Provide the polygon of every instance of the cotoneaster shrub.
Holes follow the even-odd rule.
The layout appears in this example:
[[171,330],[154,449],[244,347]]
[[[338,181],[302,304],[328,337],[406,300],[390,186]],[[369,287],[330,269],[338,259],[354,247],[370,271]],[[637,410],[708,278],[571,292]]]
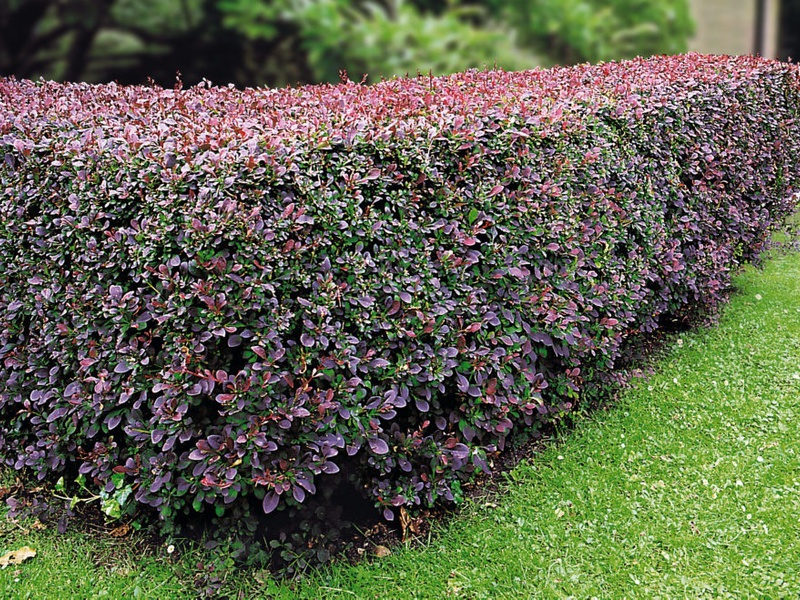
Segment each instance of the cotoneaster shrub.
[[276,90],[197,87],[189,90],[2,80],[0,86],[0,451],[4,464],[46,477],[85,475],[88,490],[131,490],[124,514],[150,506],[171,531],[196,512],[212,512],[252,534],[259,515],[290,511],[312,547],[325,525],[311,525],[319,505],[348,485],[392,519],[401,507],[412,508],[459,496],[459,482],[486,464],[514,430],[533,434],[542,423],[571,408],[582,392],[601,386],[631,338],[694,306],[718,303],[734,269],[757,256],[774,227],[795,208],[800,152],[797,67],[757,59],[692,55],[519,73],[469,71],[455,76]]

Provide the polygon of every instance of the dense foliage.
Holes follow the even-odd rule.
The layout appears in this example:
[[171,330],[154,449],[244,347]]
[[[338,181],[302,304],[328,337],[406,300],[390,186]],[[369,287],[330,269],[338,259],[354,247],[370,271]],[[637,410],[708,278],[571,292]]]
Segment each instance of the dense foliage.
[[542,71],[472,71],[443,78],[419,77],[366,86],[354,83],[278,90],[195,87],[172,89],[0,80],[0,453],[5,464],[44,477],[61,475],[117,502],[108,513],[125,514],[150,506],[170,528],[195,511],[216,513],[243,528],[256,527],[256,515],[299,511],[298,524],[318,513],[302,509],[344,487],[382,509],[384,518],[459,495],[459,483],[486,465],[514,431],[534,432],[607,378],[629,339],[698,304],[716,304],[736,267],[758,255],[771,231],[796,205],[800,151],[798,70],[790,65],[756,59],[692,55]]

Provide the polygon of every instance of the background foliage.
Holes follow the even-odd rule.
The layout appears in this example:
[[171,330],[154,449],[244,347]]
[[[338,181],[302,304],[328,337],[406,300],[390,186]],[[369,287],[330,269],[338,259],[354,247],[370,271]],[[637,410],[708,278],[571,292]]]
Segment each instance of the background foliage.
[[473,67],[498,66],[511,71],[559,62],[593,61],[686,51],[687,38],[693,31],[687,0],[509,0],[438,0],[431,2],[416,0],[105,0],[4,0],[0,5],[0,75],[91,82],[145,83],[149,77],[162,85],[170,85],[179,71],[183,80],[191,85],[205,78],[223,84],[230,82],[240,86],[278,85],[339,80],[339,71],[347,71],[354,80],[368,73],[375,79],[420,71],[441,75]]
[[673,54],[686,51],[686,39],[692,34],[694,27],[688,4],[685,0],[573,0],[487,0],[497,13],[504,15],[509,23],[516,23],[525,43],[559,60],[568,62],[605,60],[662,53]]

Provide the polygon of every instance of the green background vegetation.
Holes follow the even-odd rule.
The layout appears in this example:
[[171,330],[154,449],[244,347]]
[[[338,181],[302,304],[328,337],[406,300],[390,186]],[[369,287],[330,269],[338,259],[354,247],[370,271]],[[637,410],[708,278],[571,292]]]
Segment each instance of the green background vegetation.
[[205,78],[215,83],[254,86],[338,81],[342,70],[356,81],[368,73],[370,80],[419,72],[441,75],[469,68],[500,67],[511,71],[558,63],[607,60],[659,53],[683,53],[694,27],[686,0],[230,0],[4,0],[0,5],[0,75],[91,82],[145,83],[149,79],[170,87],[179,71],[185,83],[194,84]]

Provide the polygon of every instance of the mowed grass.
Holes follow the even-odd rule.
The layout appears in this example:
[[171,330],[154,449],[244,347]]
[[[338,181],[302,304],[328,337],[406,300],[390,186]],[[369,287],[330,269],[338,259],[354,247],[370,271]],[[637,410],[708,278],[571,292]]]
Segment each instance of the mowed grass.
[[[761,271],[749,269],[735,281],[739,290],[724,311],[718,326],[676,336],[650,376],[636,380],[611,408],[580,417],[574,430],[559,435],[560,440],[506,474],[501,493],[469,503],[422,544],[392,549],[392,555],[353,566],[342,564],[313,573],[302,582],[277,583],[267,573],[244,570],[229,574],[219,594],[247,598],[698,598],[795,597],[800,591],[800,253],[775,255]],[[39,554],[25,563],[0,571],[0,597],[17,598],[190,598],[198,596],[190,577],[202,551],[193,551],[179,561],[171,561],[164,547],[133,554],[124,542],[75,532],[64,535],[0,521],[0,554],[28,544]]]

